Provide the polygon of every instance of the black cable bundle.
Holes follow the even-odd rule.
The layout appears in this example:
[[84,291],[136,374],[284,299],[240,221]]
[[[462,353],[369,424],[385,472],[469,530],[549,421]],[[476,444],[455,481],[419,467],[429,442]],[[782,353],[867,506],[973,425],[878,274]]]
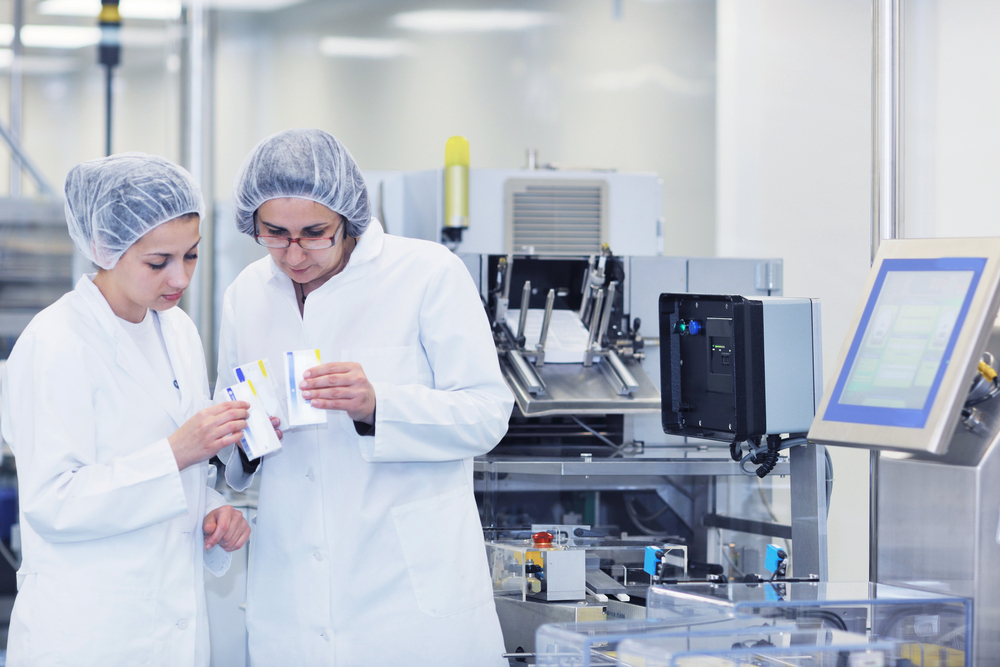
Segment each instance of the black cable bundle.
[[778,463],[781,441],[779,435],[771,435],[767,437],[767,451],[755,455],[750,461],[759,466],[756,471],[758,477],[763,478],[773,470]]

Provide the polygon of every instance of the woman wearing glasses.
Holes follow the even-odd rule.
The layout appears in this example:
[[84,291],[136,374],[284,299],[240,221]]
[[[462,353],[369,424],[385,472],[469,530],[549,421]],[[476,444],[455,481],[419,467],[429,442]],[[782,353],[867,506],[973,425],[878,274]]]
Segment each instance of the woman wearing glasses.
[[219,387],[235,381],[233,367],[265,358],[278,370],[286,351],[319,348],[323,364],[311,370],[301,389],[314,406],[329,411],[325,425],[285,429],[283,449],[252,466],[236,447],[225,456],[228,482],[238,490],[247,487],[255,474],[260,476],[260,491],[248,587],[247,614],[251,659],[255,665],[506,665],[472,485],[472,458],[493,448],[505,432],[513,401],[500,373],[491,332],[475,286],[462,262],[439,244],[385,235],[378,221],[372,221],[365,183],[352,157],[335,138],[319,130],[293,130],[270,137],[256,147],[244,163],[235,190],[238,229],[268,248],[269,256],[244,269],[225,295],[219,357]]

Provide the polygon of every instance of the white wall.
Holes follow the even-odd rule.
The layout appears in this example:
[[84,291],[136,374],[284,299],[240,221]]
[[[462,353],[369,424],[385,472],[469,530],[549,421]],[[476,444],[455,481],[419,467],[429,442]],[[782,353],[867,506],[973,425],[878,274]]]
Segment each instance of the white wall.
[[[721,255],[770,253],[785,258],[785,294],[819,296],[823,301],[825,375],[830,377],[869,266],[870,164],[871,0],[718,0],[718,71],[717,249]],[[1000,46],[1000,4],[990,0],[913,0],[904,3],[905,77],[905,235],[909,237],[994,236],[1000,232]],[[830,570],[832,579],[863,579],[867,577],[868,452],[834,448],[835,486],[830,515]]]
[[907,237],[995,236],[1000,234],[1000,57],[1000,3],[989,0],[924,0],[906,3],[906,89],[905,221]]
[[[871,0],[718,0],[717,177],[717,249],[719,256],[775,256],[784,258],[784,295],[820,297],[823,308],[824,377],[829,377],[869,267],[871,10]],[[832,448],[835,482],[829,517],[829,556],[831,580],[867,580],[868,508],[868,451]]]
[[[226,197],[242,160],[257,141],[284,128],[308,126],[323,128],[342,140],[365,170],[441,168],[446,138],[459,133],[469,138],[474,168],[518,168],[524,165],[526,148],[537,148],[540,163],[658,173],[664,181],[664,215],[668,254],[710,255],[714,252],[715,164],[715,5],[704,0],[624,1],[621,18],[613,17],[611,0],[555,0],[498,3],[476,0],[453,3],[463,8],[497,7],[551,12],[558,17],[554,24],[524,31],[445,34],[416,33],[393,28],[390,21],[396,12],[441,6],[435,2],[390,0],[311,3],[265,17],[222,16],[218,45],[216,183]],[[385,61],[322,57],[317,46],[323,35],[401,39],[413,44],[414,55]]]
[[[104,70],[96,64],[96,46],[70,50],[29,49],[25,60],[22,145],[54,189],[61,194],[67,172],[79,162],[105,156],[105,93]],[[180,45],[172,26],[163,22],[142,22],[136,28],[143,39],[136,45],[131,41],[123,48],[122,65],[115,69],[113,127],[113,152],[140,151],[158,154],[179,161],[180,106],[179,79],[176,64]],[[10,118],[9,70],[0,70],[0,117],[7,126]],[[9,193],[9,152],[5,144],[0,141],[0,197]],[[35,22],[80,24],[80,21],[36,16],[29,10],[28,19]],[[34,194],[35,186],[26,173],[23,178],[24,194]]]

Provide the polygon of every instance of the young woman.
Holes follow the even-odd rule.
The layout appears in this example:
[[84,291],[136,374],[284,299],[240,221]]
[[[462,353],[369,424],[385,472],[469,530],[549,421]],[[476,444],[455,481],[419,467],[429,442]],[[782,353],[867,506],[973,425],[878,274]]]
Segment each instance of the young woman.
[[505,433],[513,401],[502,378],[489,325],[477,291],[464,264],[441,244],[386,235],[377,221],[371,222],[366,186],[354,159],[335,138],[319,130],[292,130],[275,135],[259,144],[245,161],[235,194],[238,228],[268,248],[269,256],[247,267],[226,292],[220,343],[219,383],[233,381],[233,367],[265,358],[284,377],[284,352],[319,348],[323,364],[313,369],[302,388],[314,407],[329,411],[324,425],[285,429],[284,447],[255,467],[240,459],[238,450],[222,454],[228,482],[244,489],[254,474],[260,475],[260,490],[246,611],[252,664],[359,667],[376,664],[419,666],[457,665],[506,666],[472,480],[472,457],[491,450]]
[[189,283],[197,261],[202,197],[188,172],[159,157],[130,152],[77,165],[66,181],[66,218],[78,250],[100,267],[96,275],[81,277],[74,290],[36,316],[21,335],[10,356],[3,379],[3,434],[15,455],[18,475],[23,557],[7,645],[7,665],[118,665],[207,666],[210,660],[202,565],[221,575],[228,567],[229,554],[245,542],[250,531],[240,512],[226,505],[213,488],[214,470],[206,460],[240,439],[249,405],[238,401],[210,406],[203,350],[198,333],[188,316],[175,306]]

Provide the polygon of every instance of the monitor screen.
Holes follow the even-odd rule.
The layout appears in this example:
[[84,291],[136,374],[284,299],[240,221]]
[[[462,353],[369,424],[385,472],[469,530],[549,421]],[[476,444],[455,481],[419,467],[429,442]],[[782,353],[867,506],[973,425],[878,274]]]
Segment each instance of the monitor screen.
[[886,259],[882,264],[823,418],[832,421],[915,428],[924,427],[986,263],[986,258],[944,258],[940,259]]

